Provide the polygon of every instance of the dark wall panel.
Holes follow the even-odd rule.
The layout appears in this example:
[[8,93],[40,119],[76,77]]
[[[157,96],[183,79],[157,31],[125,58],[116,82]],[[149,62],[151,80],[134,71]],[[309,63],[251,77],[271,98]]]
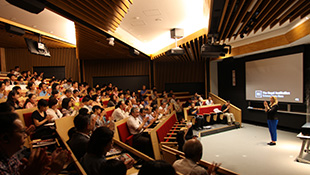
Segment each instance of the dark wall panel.
[[[149,74],[149,60],[147,59],[134,59],[136,60],[128,59],[123,59],[119,60],[84,60],[85,81],[92,85],[93,83],[93,77],[114,77],[133,76],[148,76]],[[102,84],[106,84],[109,82],[102,82]]]
[[107,84],[111,82],[112,84],[117,86],[119,90],[120,89],[123,89],[124,91],[127,89],[129,89],[131,91],[136,91],[136,92],[141,89],[142,89],[142,86],[145,85],[147,86],[149,83],[149,76],[147,75],[145,76],[127,76],[109,77],[93,77],[93,86],[98,85],[96,84],[102,85],[103,83]]
[[[304,54],[304,71],[305,69],[304,80],[305,80],[304,84],[309,84],[309,78],[310,74],[305,73],[310,68],[309,53],[310,45],[304,46],[299,46],[258,54],[236,59],[232,59],[224,60],[218,63],[218,84],[219,96],[224,99],[229,100],[235,105],[242,109],[243,114],[242,115],[244,121],[255,122],[260,124],[265,125],[266,121],[266,114],[261,111],[255,111],[247,109],[250,103],[253,107],[263,108],[262,101],[261,103],[246,101],[245,94],[245,88],[246,84],[245,79],[245,62],[250,61],[291,54],[303,52]],[[279,127],[291,129],[298,131],[306,121],[306,116],[304,115],[291,114],[283,113],[279,113]],[[290,110],[295,110],[295,112],[305,112],[305,106],[306,100],[304,100],[304,104],[293,104]],[[236,86],[232,86],[232,70],[235,70],[236,74]],[[280,103],[280,110],[286,110],[287,103]]]
[[204,83],[205,79],[205,64],[204,60],[199,62],[155,62],[155,75],[154,73],[155,84],[156,88],[160,91],[165,90],[169,90],[170,87],[165,87],[166,84],[190,83]]
[[51,56],[50,58],[42,56],[35,55],[30,53],[27,49],[5,49],[6,59],[6,66],[8,71],[18,65],[20,66],[21,70],[21,71],[28,70],[33,70],[33,67],[52,66],[65,66],[65,75],[67,78],[71,77],[75,80],[78,80],[78,61],[76,58],[76,50],[71,48],[66,48],[52,49],[52,48],[48,50],[50,50]]

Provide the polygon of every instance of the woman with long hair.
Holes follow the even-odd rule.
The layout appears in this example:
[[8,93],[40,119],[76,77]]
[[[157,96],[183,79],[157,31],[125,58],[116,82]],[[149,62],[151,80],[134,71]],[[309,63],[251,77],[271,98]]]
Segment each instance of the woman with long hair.
[[276,114],[279,107],[278,105],[278,101],[276,97],[275,96],[271,96],[270,98],[270,102],[269,104],[265,101],[264,100],[265,111],[267,114],[267,122],[272,141],[267,144],[271,146],[272,146],[276,145],[277,137],[277,130],[278,118]]
[[24,104],[24,108],[27,109],[35,107],[37,107],[37,102],[36,95],[31,93],[28,95],[28,98]]

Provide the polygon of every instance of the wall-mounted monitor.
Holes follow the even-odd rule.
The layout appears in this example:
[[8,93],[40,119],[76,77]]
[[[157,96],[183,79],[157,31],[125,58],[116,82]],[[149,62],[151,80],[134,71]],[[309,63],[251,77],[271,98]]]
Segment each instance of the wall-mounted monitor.
[[[38,43],[38,42],[31,39],[25,38],[25,41],[28,47],[28,49],[30,53],[44,56],[49,57],[51,56],[49,51],[45,44],[43,43]],[[40,49],[39,47],[40,45]]]

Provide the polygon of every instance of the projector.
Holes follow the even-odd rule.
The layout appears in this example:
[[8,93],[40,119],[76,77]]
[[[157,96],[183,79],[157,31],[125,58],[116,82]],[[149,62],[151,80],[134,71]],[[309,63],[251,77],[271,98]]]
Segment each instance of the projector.
[[[201,55],[204,56],[209,57],[213,57],[226,56],[224,55],[228,53],[228,50],[230,54],[231,50],[231,46],[229,45],[223,44],[225,45],[215,45],[203,44],[201,47]],[[225,47],[229,47],[230,48],[225,48]]]
[[310,122],[309,122],[305,124],[304,124],[301,129],[302,134],[308,136],[310,136]]
[[185,54],[185,52],[182,48],[178,47],[174,48],[173,48],[167,51],[166,54],[167,55],[181,55]]

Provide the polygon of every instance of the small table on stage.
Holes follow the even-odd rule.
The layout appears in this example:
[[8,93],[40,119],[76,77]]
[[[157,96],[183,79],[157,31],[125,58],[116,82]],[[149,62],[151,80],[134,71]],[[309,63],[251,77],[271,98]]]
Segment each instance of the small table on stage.
[[[310,140],[310,136],[306,136],[301,133],[300,133],[296,136],[302,140],[302,144],[301,149],[299,155],[296,159],[297,162],[308,163],[310,164],[310,161],[303,158],[303,153],[305,152],[309,154],[310,152],[309,148]],[[307,143],[307,147],[306,145]],[[306,146],[306,150],[305,148]]]

